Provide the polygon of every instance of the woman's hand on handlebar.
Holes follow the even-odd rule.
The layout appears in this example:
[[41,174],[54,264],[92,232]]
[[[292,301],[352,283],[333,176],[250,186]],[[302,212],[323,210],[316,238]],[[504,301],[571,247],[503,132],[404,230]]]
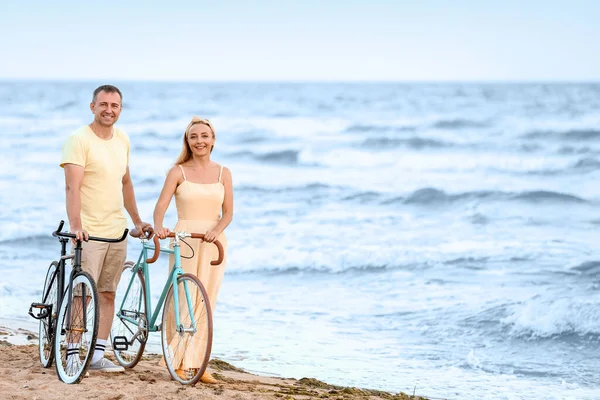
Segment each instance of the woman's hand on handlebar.
[[165,239],[171,232],[168,228],[162,227],[156,227],[155,231],[154,232],[156,236],[161,239]]
[[215,230],[211,229],[212,230],[207,231],[203,240],[204,242],[213,243],[218,238],[219,234],[220,233]]

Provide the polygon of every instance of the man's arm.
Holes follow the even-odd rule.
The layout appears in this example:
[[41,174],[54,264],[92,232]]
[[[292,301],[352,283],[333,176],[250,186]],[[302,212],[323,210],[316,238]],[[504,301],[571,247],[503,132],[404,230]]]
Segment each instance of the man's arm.
[[79,165],[68,163],[64,164],[65,178],[66,204],[67,214],[71,233],[75,234],[77,240],[88,240],[88,233],[82,229],[81,214],[81,199],[80,190],[84,175],[84,168]]
[[124,205],[134,224],[137,230],[141,232],[146,231],[148,227],[151,227],[151,225],[143,222],[139,215],[136,202],[133,185],[132,181],[130,176],[129,167],[127,167],[126,172],[122,180],[123,189],[122,190],[123,193]]

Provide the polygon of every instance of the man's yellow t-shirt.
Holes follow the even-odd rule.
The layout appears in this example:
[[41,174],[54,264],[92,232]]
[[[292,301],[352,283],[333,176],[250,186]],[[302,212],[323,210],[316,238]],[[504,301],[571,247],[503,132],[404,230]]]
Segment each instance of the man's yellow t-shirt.
[[127,220],[123,211],[124,205],[122,187],[122,180],[125,174],[129,161],[130,142],[128,136],[118,128],[114,128],[112,138],[107,140],[101,139],[93,132],[89,126],[84,126],[73,133],[67,140],[63,148],[62,159],[60,164],[61,168],[66,164],[75,164],[84,167],[84,175],[80,191],[81,197],[81,212],[82,228],[91,235],[109,238],[119,238],[127,226]]

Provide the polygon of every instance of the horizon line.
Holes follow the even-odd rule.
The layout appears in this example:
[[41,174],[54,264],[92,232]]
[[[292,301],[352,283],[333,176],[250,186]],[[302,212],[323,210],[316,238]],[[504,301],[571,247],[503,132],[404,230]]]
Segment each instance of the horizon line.
[[295,84],[600,84],[600,78],[594,79],[467,79],[469,80],[453,79],[392,80],[384,79],[379,80],[371,79],[342,80],[324,79],[292,79],[270,80],[253,79],[203,80],[189,79],[191,80],[163,79],[129,79],[119,78],[115,79],[97,78],[46,78],[0,77],[0,83],[18,82],[22,83],[26,82],[33,83],[41,82],[46,83],[89,83],[101,81],[110,81],[118,83],[160,83],[183,84]]

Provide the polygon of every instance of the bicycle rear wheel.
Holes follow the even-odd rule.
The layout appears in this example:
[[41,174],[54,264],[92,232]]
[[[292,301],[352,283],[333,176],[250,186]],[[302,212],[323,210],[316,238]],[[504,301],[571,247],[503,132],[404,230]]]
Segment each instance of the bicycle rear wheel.
[[[80,382],[88,368],[94,352],[98,333],[99,311],[98,293],[95,283],[89,274],[85,272],[80,272],[73,278],[73,289],[70,297],[67,289],[61,303],[58,315],[54,345],[57,373],[61,381],[71,384]],[[68,304],[71,303],[70,312],[70,321],[67,316]]]
[[48,310],[48,315],[44,318],[40,319],[39,324],[39,348],[40,360],[44,368],[48,368],[53,364],[54,354],[53,340],[58,311],[58,263],[54,260],[50,265],[48,269],[42,293],[41,303],[50,306],[45,310]]
[[110,334],[114,353],[120,365],[126,368],[133,368],[140,360],[144,351],[148,336],[148,323],[146,305],[146,294],[144,277],[141,270],[136,270],[134,262],[128,261],[125,264],[117,290],[115,304],[118,309],[114,318]]
[[177,277],[178,310],[180,326],[176,324],[173,286],[168,290],[163,310],[161,333],[162,348],[167,367],[173,379],[183,384],[193,385],[198,381],[206,369],[209,360],[212,344],[212,336],[213,332],[211,308],[205,288],[196,276],[189,274],[184,274]]

